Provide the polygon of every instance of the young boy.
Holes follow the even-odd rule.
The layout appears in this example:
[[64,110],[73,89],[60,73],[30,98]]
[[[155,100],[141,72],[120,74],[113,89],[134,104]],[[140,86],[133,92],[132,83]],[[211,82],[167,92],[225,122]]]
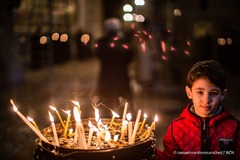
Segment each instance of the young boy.
[[227,89],[225,88],[226,80],[225,74],[219,63],[213,60],[206,60],[194,64],[188,73],[187,78],[186,93],[188,97],[192,102],[188,104],[179,117],[172,121],[166,132],[163,140],[164,146],[164,152],[157,149],[156,160],[179,160],[177,159],[186,160],[240,160],[240,138],[239,121],[233,117],[221,103],[227,93]]

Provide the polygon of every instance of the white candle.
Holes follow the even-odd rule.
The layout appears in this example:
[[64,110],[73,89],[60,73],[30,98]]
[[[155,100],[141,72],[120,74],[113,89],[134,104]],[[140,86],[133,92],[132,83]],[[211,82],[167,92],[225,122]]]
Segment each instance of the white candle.
[[77,143],[78,133],[78,126],[76,122],[75,126],[76,124],[74,134],[74,143]]
[[97,143],[99,148],[103,147],[102,146],[101,143],[101,139],[100,135],[101,137],[101,132],[98,131],[97,134]]
[[53,133],[55,142],[58,147],[59,145],[59,143],[57,134],[55,125],[53,116],[52,115],[50,112],[51,111],[48,111],[50,120],[51,122]]
[[131,142],[134,143],[135,141],[136,134],[138,129],[138,125],[140,120],[141,114],[141,110],[138,110],[138,112],[136,120],[134,126],[133,135],[132,133],[132,138]]
[[78,147],[81,149],[85,149],[87,148],[85,134],[83,126],[81,122],[80,115],[78,114],[80,114],[77,107],[74,107],[74,115],[76,122],[76,129],[75,133],[74,142],[76,143],[78,139]]
[[40,131],[35,128],[27,119],[28,118],[24,118],[26,117],[20,113],[22,112],[19,112],[12,99],[10,101],[13,106],[13,109],[22,120],[31,128],[33,132],[35,132],[40,139],[46,142],[48,142],[48,140],[42,135]]
[[132,117],[130,113],[127,114],[128,126],[128,143],[129,145],[132,144],[132,123],[131,119]]
[[93,132],[93,126],[90,120],[88,124],[89,128],[88,141],[87,145],[88,147],[89,149],[91,145],[92,136]]

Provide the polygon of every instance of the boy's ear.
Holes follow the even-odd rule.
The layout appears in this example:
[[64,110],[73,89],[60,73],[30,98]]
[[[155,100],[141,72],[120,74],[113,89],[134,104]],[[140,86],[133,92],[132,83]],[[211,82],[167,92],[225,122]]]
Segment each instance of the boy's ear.
[[192,99],[192,95],[191,90],[188,86],[185,86],[185,90],[187,95],[189,99]]
[[226,89],[222,92],[221,97],[221,101],[224,99],[227,94],[228,90]]

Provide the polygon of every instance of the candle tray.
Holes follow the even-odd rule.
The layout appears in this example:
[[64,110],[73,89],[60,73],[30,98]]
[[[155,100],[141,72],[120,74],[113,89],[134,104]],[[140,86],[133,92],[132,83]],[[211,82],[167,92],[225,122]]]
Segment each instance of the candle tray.
[[[38,138],[35,140],[34,157],[35,160],[94,160],[155,160],[155,139],[153,133],[147,138],[142,140],[140,139],[134,143],[130,145],[126,144],[127,145],[112,147],[104,146],[104,143],[102,148],[96,148],[92,147],[88,149],[79,149],[75,147],[73,143],[71,145],[71,135],[66,137],[61,136],[63,132],[63,129],[60,123],[56,124],[56,128],[59,138],[60,146],[56,146],[53,139],[51,126],[45,128],[41,131],[43,135],[47,138],[49,142],[44,142]],[[94,121],[94,120],[90,118],[88,119],[83,119],[82,122],[84,127],[86,138],[87,139],[89,130],[88,123],[89,120]],[[112,135],[117,134],[120,129],[118,125],[122,121],[119,119],[117,119],[112,130],[110,130]],[[102,124],[109,124],[112,119],[102,119]],[[69,128],[75,129],[75,122],[71,121],[69,124]],[[92,143],[94,147],[94,136]],[[123,138],[127,139],[127,135]]]

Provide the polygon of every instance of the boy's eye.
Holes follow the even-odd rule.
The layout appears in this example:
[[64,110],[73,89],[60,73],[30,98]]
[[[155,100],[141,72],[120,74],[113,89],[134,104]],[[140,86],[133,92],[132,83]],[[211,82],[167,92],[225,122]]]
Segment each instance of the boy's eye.
[[200,95],[204,94],[203,93],[202,91],[197,91],[196,93]]
[[220,93],[218,92],[212,92],[210,93],[212,96],[217,95]]

